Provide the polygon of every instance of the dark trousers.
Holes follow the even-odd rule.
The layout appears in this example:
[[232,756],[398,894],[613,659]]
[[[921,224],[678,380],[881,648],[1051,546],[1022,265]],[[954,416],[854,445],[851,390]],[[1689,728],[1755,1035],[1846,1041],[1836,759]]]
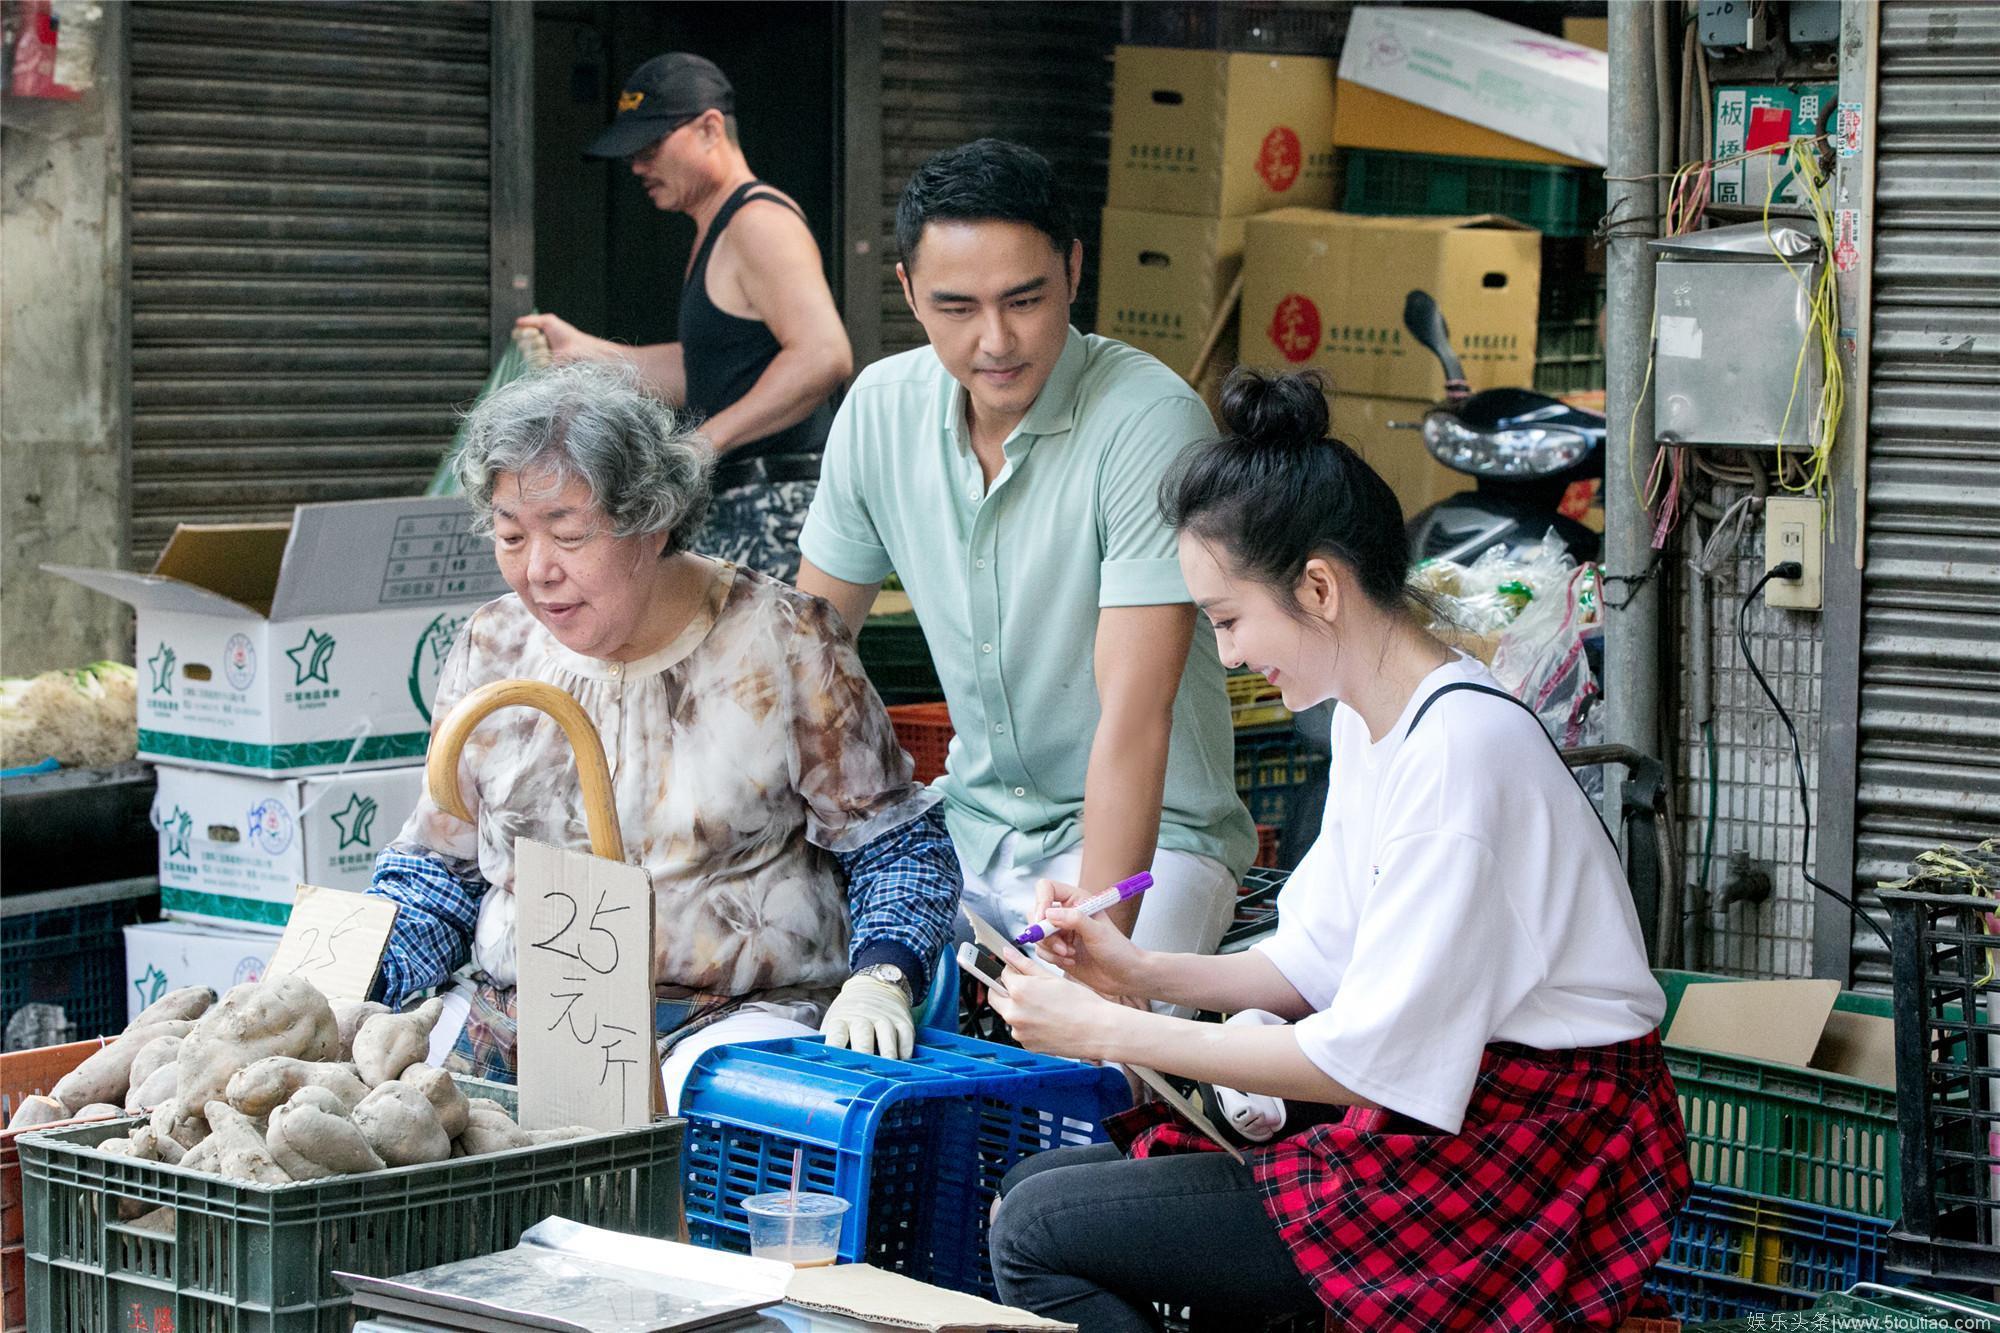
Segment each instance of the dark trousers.
[[1274,1315],[1319,1312],[1322,1308],[1276,1233],[1248,1167],[1221,1153],[1200,1152],[1131,1160],[1111,1144],[1056,1149],[1022,1161],[1005,1177],[990,1242],[993,1269],[1002,1302],[1077,1325],[1082,1333],[1156,1333],[1162,1322],[1152,1306],[1189,1307],[1216,1327],[1255,1328],[1257,1320]]

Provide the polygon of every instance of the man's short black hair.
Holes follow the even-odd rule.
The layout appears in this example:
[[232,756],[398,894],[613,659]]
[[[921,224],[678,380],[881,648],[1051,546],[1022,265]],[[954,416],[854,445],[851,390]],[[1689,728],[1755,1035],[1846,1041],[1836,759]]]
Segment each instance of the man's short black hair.
[[934,221],[1000,221],[1025,223],[1045,233],[1060,258],[1066,261],[1077,238],[1074,219],[1052,167],[1044,157],[1023,145],[994,138],[984,138],[935,154],[916,171],[905,188],[896,211],[896,240],[904,266],[911,266],[925,225]]

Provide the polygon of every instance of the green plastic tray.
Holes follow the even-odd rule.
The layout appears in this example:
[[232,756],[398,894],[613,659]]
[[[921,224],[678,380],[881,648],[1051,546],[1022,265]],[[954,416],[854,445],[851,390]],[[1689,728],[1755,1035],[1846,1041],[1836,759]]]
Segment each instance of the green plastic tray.
[[[659,1238],[678,1238],[681,1226],[681,1120],[663,1119],[643,1128],[426,1165],[278,1186],[258,1186],[87,1150],[130,1129],[133,1122],[119,1121],[25,1135],[19,1141],[26,1234],[25,1283],[31,1328],[71,1331],[173,1333],[346,1333],[354,1321],[349,1295],[331,1276],[334,1269],[391,1276],[512,1247],[523,1230],[548,1216]],[[175,1209],[171,1230],[148,1230],[120,1220],[119,1200]],[[512,1087],[460,1078],[468,1094],[515,1105]]]
[[1590,235],[1605,210],[1606,188],[1602,172],[1592,169],[1437,155],[1354,149],[1345,151],[1343,208],[1346,212],[1377,215],[1449,216],[1496,213],[1558,238]]
[[[1900,1212],[1899,1140],[1895,1090],[1836,1075],[1733,1056],[1668,1046],[1663,1049],[1675,1081],[1687,1134],[1690,1168],[1696,1180],[1779,1199],[1788,1199],[1891,1220]],[[1733,979],[1684,972],[1656,971],[1669,1003],[1661,1029],[1668,1028],[1687,986]],[[1837,1010],[1887,1017],[1893,1012],[1889,998],[1844,992],[1835,1000]]]

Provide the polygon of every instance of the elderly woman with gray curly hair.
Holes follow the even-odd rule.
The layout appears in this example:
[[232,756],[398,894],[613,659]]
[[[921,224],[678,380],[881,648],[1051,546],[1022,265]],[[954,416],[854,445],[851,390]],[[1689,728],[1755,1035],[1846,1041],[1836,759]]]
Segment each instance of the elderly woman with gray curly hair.
[[[605,742],[627,855],[650,873],[654,887],[657,1020],[670,1100],[701,1049],[723,1042],[799,1034],[818,1022],[831,1041],[906,1058],[915,1043],[912,1010],[950,933],[962,882],[935,795],[919,784],[834,608],[761,574],[689,551],[709,503],[711,450],[616,370],[579,362],[513,382],[475,408],[455,467],[512,591],[475,612],[459,635],[443,669],[433,714],[442,719],[467,692],[496,679],[546,680],[578,700]],[[515,838],[580,849],[588,845],[572,754],[554,720],[529,710],[501,710],[468,738],[460,768],[470,824],[423,800],[376,864],[371,892],[399,903],[378,992],[392,1006],[472,965],[450,991],[436,1050],[462,1015],[446,1068],[511,1081],[514,1074]]]

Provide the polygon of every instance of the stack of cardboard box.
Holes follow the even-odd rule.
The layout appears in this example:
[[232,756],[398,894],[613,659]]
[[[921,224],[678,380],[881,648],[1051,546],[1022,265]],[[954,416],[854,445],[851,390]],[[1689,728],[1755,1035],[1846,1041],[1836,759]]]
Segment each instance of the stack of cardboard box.
[[378,851],[397,834],[418,800],[438,674],[455,636],[476,606],[505,591],[488,539],[471,532],[471,509],[459,498],[415,498],[299,506],[291,523],[181,526],[149,574],[69,568],[56,571],[138,608],[139,756],[158,765],[159,876],[166,922],[127,928],[128,999],[135,1011],[169,989],[194,983],[222,988],[259,975],[288,919],[297,884],[363,891]]
[[[1252,215],[1287,206],[1328,207],[1333,201],[1334,64],[1330,58],[1125,46],[1116,51],[1108,202],[1103,218],[1096,331],[1149,351],[1183,376],[1188,376],[1243,264],[1246,220]],[[1225,363],[1235,349],[1225,340],[1215,358]]]
[[1238,362],[1274,370],[1318,369],[1329,383],[1333,430],[1389,481],[1407,516],[1473,484],[1471,478],[1439,465],[1425,450],[1415,425],[1445,391],[1441,362],[1403,327],[1404,304],[1412,290],[1428,291],[1443,313],[1471,389],[1529,384],[1534,367],[1540,234],[1499,218],[1394,218],[1287,209],[1254,218],[1248,225]]

